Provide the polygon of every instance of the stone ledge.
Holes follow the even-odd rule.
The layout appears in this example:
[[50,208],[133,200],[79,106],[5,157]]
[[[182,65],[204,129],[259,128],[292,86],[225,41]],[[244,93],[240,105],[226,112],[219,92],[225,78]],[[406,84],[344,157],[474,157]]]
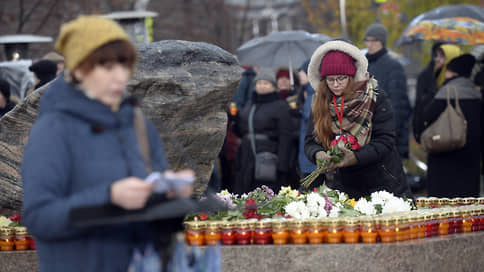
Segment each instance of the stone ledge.
[[[484,259],[481,254],[484,249],[484,231],[475,233],[459,234],[394,243],[385,244],[381,243],[375,244],[329,244],[307,245],[261,245],[239,246],[222,246],[222,271],[230,272],[247,271],[253,272],[260,271],[268,272],[273,271],[281,272],[318,271],[390,271],[394,272],[403,271],[480,271],[484,265]],[[36,251],[12,251],[10,252],[0,252],[0,272],[24,272],[37,271],[37,256]]]

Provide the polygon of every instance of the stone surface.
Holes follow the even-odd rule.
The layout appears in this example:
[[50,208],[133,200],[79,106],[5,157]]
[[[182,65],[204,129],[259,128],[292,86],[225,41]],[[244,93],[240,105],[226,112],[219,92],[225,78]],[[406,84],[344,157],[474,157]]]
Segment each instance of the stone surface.
[[[188,167],[196,170],[198,179],[195,185],[195,192],[199,194],[205,191],[215,159],[221,148],[225,134],[227,120],[225,110],[237,87],[242,71],[233,55],[216,46],[205,43],[170,40],[139,45],[138,50],[140,59],[134,76],[129,83],[128,90],[140,99],[143,111],[148,118],[153,121],[164,141],[164,146],[169,162],[173,168],[178,169]],[[44,88],[40,88],[14,109],[0,120],[0,207],[20,211],[22,195],[22,188],[19,171],[24,146],[28,139],[28,133],[36,117],[39,101]]]
[[[484,259],[482,253],[484,242],[484,231],[474,233],[460,234],[385,244],[338,244],[298,245],[260,245],[238,246],[222,246],[222,271],[236,272],[240,271],[249,272],[281,272],[289,271],[293,272],[326,271],[368,271],[377,272],[381,271],[404,272],[412,271],[416,272],[447,271],[481,271],[484,266]],[[22,252],[0,252],[0,272],[25,272],[36,271],[37,260],[35,251],[24,251]],[[21,264],[22,268],[16,265]]]

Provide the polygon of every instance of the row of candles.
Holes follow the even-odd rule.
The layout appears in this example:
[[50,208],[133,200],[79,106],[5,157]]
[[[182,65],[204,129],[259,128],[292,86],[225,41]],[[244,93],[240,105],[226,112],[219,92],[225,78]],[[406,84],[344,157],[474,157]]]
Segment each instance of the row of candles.
[[15,227],[0,227],[0,251],[4,251],[21,250],[35,249],[35,242],[33,238],[28,234],[26,227],[22,226]]
[[386,215],[333,218],[326,218],[307,220],[291,220],[279,219],[224,221],[185,221],[185,237],[188,245],[214,245],[219,243],[223,245],[274,244],[280,245],[284,244],[357,243],[387,243],[443,235],[484,230],[484,205],[471,205],[467,206],[414,210],[409,212]]
[[451,206],[452,207],[458,206],[475,205],[484,205],[484,197],[480,197],[476,198],[474,197],[460,198],[451,198],[453,199],[448,198],[426,197],[420,197],[415,200],[416,206],[420,208],[435,208]]

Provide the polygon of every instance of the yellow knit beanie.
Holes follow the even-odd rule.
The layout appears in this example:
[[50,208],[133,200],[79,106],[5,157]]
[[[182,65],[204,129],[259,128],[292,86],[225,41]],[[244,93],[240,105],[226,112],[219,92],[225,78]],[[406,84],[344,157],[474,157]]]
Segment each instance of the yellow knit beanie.
[[130,39],[121,26],[112,20],[101,16],[90,15],[88,16],[80,16],[76,19],[62,25],[60,33],[55,46],[56,50],[62,54],[65,58],[65,64],[66,68],[72,71],[88,56],[96,49],[109,42],[117,40],[123,40],[131,43]]

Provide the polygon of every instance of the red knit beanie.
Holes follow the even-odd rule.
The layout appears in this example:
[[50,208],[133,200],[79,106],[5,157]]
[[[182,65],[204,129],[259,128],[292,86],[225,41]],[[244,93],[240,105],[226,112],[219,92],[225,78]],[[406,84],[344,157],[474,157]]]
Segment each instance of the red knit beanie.
[[347,75],[354,76],[356,73],[356,69],[353,58],[347,54],[340,51],[329,51],[323,58],[321,62],[320,73],[321,78],[330,75]]

